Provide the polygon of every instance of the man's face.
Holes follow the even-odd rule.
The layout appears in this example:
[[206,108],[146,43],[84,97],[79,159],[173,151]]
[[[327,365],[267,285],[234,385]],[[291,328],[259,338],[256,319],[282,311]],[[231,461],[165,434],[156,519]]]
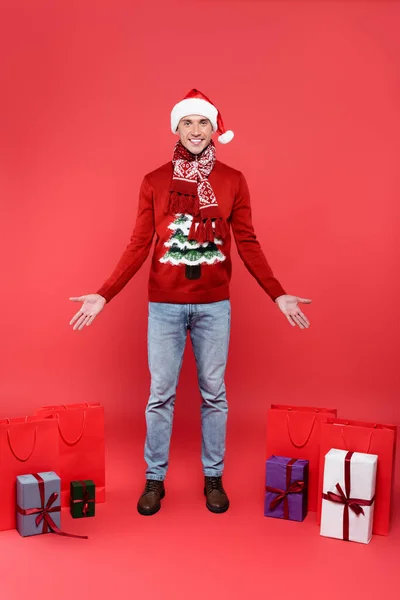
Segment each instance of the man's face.
[[211,140],[212,134],[213,132],[211,122],[207,118],[197,115],[189,115],[181,119],[178,126],[178,131],[182,145],[193,154],[198,155],[207,147]]

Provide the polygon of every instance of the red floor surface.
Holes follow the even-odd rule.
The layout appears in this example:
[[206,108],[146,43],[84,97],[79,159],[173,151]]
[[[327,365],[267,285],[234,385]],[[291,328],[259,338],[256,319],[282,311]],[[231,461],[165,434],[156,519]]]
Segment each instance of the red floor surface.
[[[391,534],[387,537],[374,536],[369,546],[319,537],[315,514],[311,512],[303,524],[265,518],[263,514],[264,456],[264,429],[262,424],[247,427],[242,424],[231,424],[228,434],[227,462],[224,480],[231,502],[231,510],[220,516],[206,511],[202,487],[202,475],[197,450],[198,440],[195,436],[172,444],[170,468],[166,483],[166,495],[160,512],[152,517],[141,517],[136,510],[136,502],[143,486],[143,427],[108,443],[107,460],[109,494],[106,504],[97,506],[97,515],[94,519],[72,520],[67,509],[62,512],[63,528],[69,532],[89,534],[89,540],[78,540],[52,535],[23,538],[15,531],[0,532],[0,550],[1,600],[37,599],[106,598],[133,599],[138,598],[172,600],[209,598],[223,600],[257,598],[346,600],[373,599],[398,597],[398,553],[400,546],[400,523],[394,514]],[[233,437],[235,448],[228,447]]]

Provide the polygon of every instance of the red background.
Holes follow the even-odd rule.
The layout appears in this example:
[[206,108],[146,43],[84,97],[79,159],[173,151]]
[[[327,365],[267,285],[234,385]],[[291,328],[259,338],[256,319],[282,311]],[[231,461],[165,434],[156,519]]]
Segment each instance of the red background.
[[[133,479],[131,515],[143,482],[144,411],[148,396],[147,345],[147,282],[149,261],[88,329],[74,333],[68,322],[79,307],[67,298],[95,291],[111,272],[130,237],[136,215],[138,188],[144,174],[170,159],[175,138],[169,128],[170,109],[194,86],[212,98],[236,137],[230,145],[217,147],[219,159],[243,171],[251,189],[255,230],[275,273],[288,292],[314,300],[304,310],[312,324],[308,331],[293,328],[248,273],[235,252],[231,293],[233,320],[227,379],[229,414],[226,480],[232,500],[246,512],[249,492],[257,502],[255,511],[262,511],[266,411],[271,402],[337,407],[340,416],[399,424],[398,324],[398,217],[400,4],[396,2],[279,2],[214,0],[173,2],[2,1],[0,46],[1,254],[1,417],[27,414],[42,404],[100,400],[106,407],[110,494]],[[183,493],[186,481],[201,491],[192,520],[202,516],[199,405],[194,359],[188,346],[178,390],[169,479]],[[178,494],[170,515],[182,510],[182,496]],[[153,528],[153,524],[139,520],[134,527]],[[319,545],[318,529],[308,526],[311,534]],[[262,518],[270,529],[281,525]]]

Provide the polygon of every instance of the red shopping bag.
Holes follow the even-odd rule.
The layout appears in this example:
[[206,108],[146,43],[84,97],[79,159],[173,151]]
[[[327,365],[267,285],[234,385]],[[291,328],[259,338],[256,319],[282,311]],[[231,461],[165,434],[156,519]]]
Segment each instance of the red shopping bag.
[[16,476],[40,472],[54,471],[59,475],[59,449],[57,423],[40,417],[34,417],[6,419],[0,419],[0,530],[16,529]]
[[272,404],[268,412],[267,429],[267,458],[272,455],[276,455],[308,460],[309,464],[308,507],[311,512],[317,510],[318,476],[319,469],[321,424],[329,418],[336,417],[337,409],[330,409],[311,407],[299,407],[287,405],[276,405]]
[[55,406],[45,406],[40,408],[37,414],[46,417],[51,420],[55,420],[58,433],[60,460],[61,494],[61,507],[69,506],[70,481],[77,480],[94,480],[96,487],[96,503],[105,502],[105,451],[104,428],[104,408],[98,403],[84,403]]
[[397,431],[397,427],[393,425],[385,425],[341,419],[330,419],[321,428],[320,463],[321,467],[319,476],[317,521],[320,525],[321,518],[323,483],[324,460],[327,453],[332,448],[364,453],[369,453],[378,455],[373,533],[386,536],[389,532],[391,501],[393,485],[394,461]]

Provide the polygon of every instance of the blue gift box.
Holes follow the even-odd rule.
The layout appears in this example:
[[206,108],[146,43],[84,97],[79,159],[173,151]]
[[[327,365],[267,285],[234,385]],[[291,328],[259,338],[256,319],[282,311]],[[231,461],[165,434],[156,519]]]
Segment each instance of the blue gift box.
[[57,528],[60,528],[61,514],[60,497],[61,481],[58,475],[54,472],[41,472],[43,473],[21,475],[17,477],[17,496],[16,500],[17,504],[17,512],[16,516],[17,524],[17,529],[22,537],[35,535],[50,532],[54,523]]

